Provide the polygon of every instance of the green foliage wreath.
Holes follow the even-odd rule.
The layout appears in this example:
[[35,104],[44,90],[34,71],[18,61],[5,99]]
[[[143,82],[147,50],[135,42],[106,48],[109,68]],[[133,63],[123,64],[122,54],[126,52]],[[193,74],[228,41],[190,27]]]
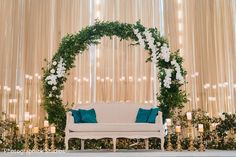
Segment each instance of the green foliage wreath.
[[157,93],[157,98],[160,103],[160,108],[163,113],[164,118],[172,116],[175,108],[182,108],[187,101],[186,97],[186,93],[181,87],[185,82],[184,77],[185,79],[186,71],[182,68],[183,58],[179,55],[178,51],[174,52],[170,52],[168,43],[166,39],[160,35],[160,32],[155,28],[145,28],[139,21],[134,24],[121,23],[117,21],[113,22],[104,22],[96,21],[94,25],[85,27],[79,33],[65,36],[61,42],[58,50],[48,64],[47,67],[43,68],[44,73],[42,81],[43,81],[43,105],[48,114],[48,119],[50,123],[54,123],[59,131],[64,131],[66,120],[66,109],[61,98],[61,92],[64,88],[64,84],[67,79],[66,77],[69,73],[69,71],[74,65],[75,56],[81,53],[93,44],[98,44],[100,39],[105,36],[109,37],[116,36],[123,40],[132,40],[135,45],[140,45],[151,55],[146,61],[153,61],[158,69],[158,78],[160,82],[160,93]]

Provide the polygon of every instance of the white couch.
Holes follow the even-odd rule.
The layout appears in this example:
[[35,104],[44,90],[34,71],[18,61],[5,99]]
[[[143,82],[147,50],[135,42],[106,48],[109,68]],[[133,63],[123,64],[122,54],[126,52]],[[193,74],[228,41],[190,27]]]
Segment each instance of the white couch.
[[113,138],[113,151],[116,151],[116,138],[126,138],[145,139],[146,149],[148,149],[148,138],[156,137],[161,139],[161,149],[164,150],[164,129],[162,121],[162,112],[159,112],[156,118],[156,124],[146,123],[135,123],[137,113],[139,108],[149,109],[152,108],[152,105],[141,105],[126,103],[108,103],[104,104],[100,104],[88,105],[78,105],[72,108],[75,109],[89,109],[94,108],[96,112],[97,122],[99,123],[74,123],[74,119],[71,112],[67,112],[67,117],[65,133],[65,142],[66,150],[68,150],[68,140],[71,138],[81,138],[81,149],[84,149],[84,139],[90,139]]

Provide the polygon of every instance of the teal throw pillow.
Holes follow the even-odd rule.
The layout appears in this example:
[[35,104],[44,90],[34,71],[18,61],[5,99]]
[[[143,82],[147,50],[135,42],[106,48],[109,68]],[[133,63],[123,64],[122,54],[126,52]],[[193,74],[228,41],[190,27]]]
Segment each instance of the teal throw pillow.
[[147,123],[147,121],[149,117],[151,110],[152,109],[148,110],[150,109],[145,109],[139,108],[136,118],[136,123]]
[[147,122],[150,123],[155,123],[156,117],[158,114],[159,108],[152,108],[149,116]]
[[97,123],[96,117],[96,113],[94,109],[87,110],[81,109],[79,109],[79,112],[81,116],[81,122],[84,123]]
[[72,113],[72,115],[74,119],[74,123],[81,123],[81,118],[79,110],[70,110]]

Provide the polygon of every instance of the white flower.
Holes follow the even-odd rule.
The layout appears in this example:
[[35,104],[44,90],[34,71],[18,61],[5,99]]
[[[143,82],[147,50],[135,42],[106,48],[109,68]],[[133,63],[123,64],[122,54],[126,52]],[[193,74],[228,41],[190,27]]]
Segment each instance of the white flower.
[[144,40],[141,34],[138,29],[133,29],[134,34],[135,34],[138,39],[138,41],[141,47],[144,48],[145,46]]
[[152,55],[152,60],[154,64],[157,64],[159,56],[156,55],[156,53],[158,50],[158,49],[155,44],[155,39],[153,37],[151,32],[147,29],[144,31],[144,34],[146,38],[146,40],[145,40],[147,43],[149,49],[151,49]]
[[166,88],[170,88],[171,80],[171,75],[173,70],[171,69],[165,69],[165,73],[166,75],[163,81],[164,85]]
[[184,83],[184,79],[181,73],[180,65],[175,61],[177,60],[173,60],[172,59],[171,64],[175,66],[176,74],[176,79],[180,81],[180,83]]
[[137,35],[139,33],[138,29],[135,29],[133,30],[135,35]]
[[164,43],[162,47],[161,45],[161,58],[165,60],[165,62],[169,62],[170,58],[170,51],[166,43],[165,44]]
[[55,60],[53,63],[54,66],[58,64],[57,63]]
[[60,78],[64,76],[65,74],[65,72],[66,68],[64,66],[67,64],[63,63],[63,58],[60,58],[60,60],[57,66],[57,72],[56,70],[57,74],[57,77]]
[[56,72],[54,71],[56,70],[52,69],[49,71],[53,74]]
[[57,88],[58,87],[54,86],[53,85],[52,90],[56,90]]
[[50,92],[49,97],[52,97],[52,94]]
[[45,80],[46,80],[49,85],[56,85],[57,83],[56,79],[57,81],[57,76],[53,74],[52,74],[48,76],[47,76]]

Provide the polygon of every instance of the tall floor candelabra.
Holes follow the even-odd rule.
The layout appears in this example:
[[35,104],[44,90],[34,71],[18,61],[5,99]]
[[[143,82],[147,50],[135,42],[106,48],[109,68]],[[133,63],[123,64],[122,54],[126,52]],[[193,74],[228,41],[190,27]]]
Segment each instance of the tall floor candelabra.
[[182,151],[181,141],[180,140],[181,126],[176,126],[177,142],[177,146],[176,151],[179,151],[177,152]]
[[49,150],[48,143],[48,130],[49,124],[47,120],[45,120],[44,123],[45,139],[44,148],[45,153],[46,152],[50,151]]
[[204,131],[203,124],[198,124],[198,129],[200,136],[200,142],[199,151],[202,151],[200,152],[205,151],[205,147],[203,143],[203,133]]
[[168,129],[167,127],[168,131],[168,138],[167,151],[173,151],[173,149],[171,141],[171,136],[172,132],[171,127],[171,119],[166,119],[167,125]]
[[24,151],[27,152],[29,151],[29,142],[28,144],[29,140],[29,131],[28,133],[29,129],[29,121],[25,121],[24,123],[25,131],[25,140],[24,147]]
[[191,122],[192,118],[192,113],[191,112],[187,112],[186,115],[187,115],[188,127],[189,141],[190,139],[189,144],[188,151],[194,151],[195,149],[193,142],[192,130],[192,126]]

